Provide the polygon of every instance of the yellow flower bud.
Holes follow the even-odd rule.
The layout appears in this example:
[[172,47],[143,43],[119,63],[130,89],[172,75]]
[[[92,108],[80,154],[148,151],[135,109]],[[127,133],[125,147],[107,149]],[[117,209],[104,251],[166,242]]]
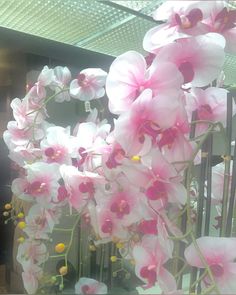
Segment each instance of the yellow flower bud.
[[21,236],[21,238],[20,236],[17,240],[18,243],[23,243],[25,240],[25,238]]
[[93,245],[89,245],[89,250],[93,252],[96,251],[96,247]]
[[12,205],[10,203],[6,203],[8,204],[5,204],[4,208],[6,209],[4,210],[8,210],[12,209]]
[[120,242],[119,241],[116,245],[117,248],[120,249],[124,248],[124,244]]
[[60,253],[64,252],[64,251],[66,247],[64,243],[58,243],[55,247],[55,252]]
[[23,221],[21,221],[17,224],[18,228],[23,229],[26,227],[26,223]]
[[59,269],[59,273],[63,276],[67,274],[68,272],[68,267],[67,266],[63,266]]
[[117,260],[117,256],[111,256],[110,258],[111,262],[116,262]]
[[21,212],[19,213],[18,213],[17,217],[20,219],[24,218],[24,214],[25,213]]

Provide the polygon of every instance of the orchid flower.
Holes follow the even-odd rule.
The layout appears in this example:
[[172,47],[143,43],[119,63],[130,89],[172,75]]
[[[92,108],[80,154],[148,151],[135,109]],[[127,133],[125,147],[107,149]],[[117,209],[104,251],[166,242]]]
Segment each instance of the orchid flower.
[[151,235],[145,235],[142,239],[141,243],[134,246],[133,251],[133,255],[135,262],[135,273],[140,279],[146,283],[145,288],[149,288],[155,285],[155,283],[158,283],[162,290],[165,292],[176,290],[176,283],[174,278],[171,273],[166,270],[163,266],[168,260],[170,257],[166,254],[165,250],[161,246],[158,237]]
[[109,100],[109,108],[112,113],[119,114],[125,112],[143,91],[148,88],[152,90],[154,97],[158,94],[163,95],[172,95],[176,93],[183,83],[183,78],[174,64],[167,61],[163,62],[159,59],[154,60],[148,69],[144,57],[140,54],[134,51],[129,51],[119,56],[118,56],[112,64],[107,79],[106,86],[106,90]]
[[235,43],[236,33],[236,10],[234,9],[228,9],[227,4],[227,2],[223,1],[214,1],[215,7],[213,8],[209,17],[204,20],[203,19],[203,23],[207,25],[207,28],[208,32],[213,32],[221,34],[226,40],[226,49],[225,47],[226,52],[228,52],[232,54],[236,53]]
[[180,39],[173,43],[167,45],[157,53],[157,58],[163,61],[167,61],[172,62],[177,66],[179,70],[182,74],[184,79],[184,83],[190,86],[198,87],[202,87],[207,85],[217,78],[217,77],[221,71],[224,62],[225,52],[224,54],[225,41],[224,37],[218,34],[214,33],[207,33],[209,34],[201,35],[196,37],[192,37]]
[[23,270],[22,275],[23,283],[24,287],[28,294],[34,294],[37,292],[39,285],[39,281],[43,276],[43,270],[37,265],[29,262],[23,266]]
[[159,21],[167,21],[166,23],[157,26],[149,30],[146,34],[143,41],[143,45],[144,49],[150,52],[157,53],[160,48],[168,44],[172,43],[176,40],[182,38],[186,38],[190,36],[195,36],[207,33],[207,25],[203,23],[203,19],[205,19],[210,16],[211,9],[214,5],[213,1],[192,1],[178,1],[178,2],[169,0],[163,3],[154,11],[153,16],[154,20]]
[[[179,105],[178,100],[171,97],[161,95],[153,98],[151,89],[145,89],[131,106],[129,110],[120,116],[115,123],[114,136],[116,140],[121,146],[128,156],[140,155],[148,153],[161,130],[169,128],[173,126],[176,119],[176,116]],[[170,99],[173,100],[170,104]]]
[[[227,95],[228,91],[222,88],[210,87],[205,90],[198,88],[192,88],[191,92],[186,95],[186,110],[188,111],[189,119],[191,116],[193,111],[196,111],[197,115],[196,120],[209,121],[213,123],[216,122],[221,122],[224,127],[226,123],[227,101]],[[196,135],[202,134],[208,129],[209,123],[202,123],[198,122],[196,126],[196,132],[195,130]],[[233,108],[233,116],[235,113],[235,105]]]
[[[217,284],[217,286],[221,294],[235,294],[236,290],[235,280],[236,278],[236,263],[234,262],[236,258],[235,248],[236,246],[236,238],[208,237],[202,237],[197,239],[197,243],[208,265]],[[185,251],[185,257],[188,263],[192,266],[204,269],[206,267],[201,260],[197,251],[192,243]],[[203,285],[207,288],[212,283],[210,278],[207,275],[203,280]]]
[[48,163],[68,164],[71,164],[71,155],[73,151],[72,143],[72,139],[70,135],[70,128],[64,128],[56,126],[55,127],[51,127],[47,128],[45,138],[41,141],[40,145],[41,149],[43,152],[45,160]]
[[52,84],[51,82],[50,88],[56,92],[54,93],[58,93],[55,98],[56,103],[57,102],[70,101],[70,96],[68,91],[61,91],[67,86],[68,88],[68,85],[71,79],[71,75],[70,70],[66,67],[65,67],[58,66],[53,69],[54,74]]
[[71,205],[73,207],[79,211],[83,209],[88,202],[94,198],[94,194],[96,189],[96,185],[104,182],[104,178],[98,174],[86,171],[82,172],[78,171],[74,166],[61,165],[60,170],[61,175],[64,181],[65,185],[68,195],[68,201]]
[[84,101],[89,101],[91,100],[100,98],[104,96],[105,92],[104,87],[106,79],[107,73],[101,69],[97,68],[89,68],[84,70],[83,70],[78,74],[77,79],[72,80],[70,84],[70,95],[75,98]]
[[27,172],[27,176],[24,178],[17,178],[13,181],[12,186],[12,190],[15,195],[24,200],[29,201],[35,201],[40,204],[44,207],[50,206],[50,202],[54,200],[56,201],[57,195],[57,191],[59,186],[58,181],[60,177],[58,164],[52,163],[48,164],[41,162],[37,162],[30,165],[26,165],[25,168]]
[[77,283],[75,285],[75,294],[107,294],[107,286],[103,283],[90,278],[81,277]]

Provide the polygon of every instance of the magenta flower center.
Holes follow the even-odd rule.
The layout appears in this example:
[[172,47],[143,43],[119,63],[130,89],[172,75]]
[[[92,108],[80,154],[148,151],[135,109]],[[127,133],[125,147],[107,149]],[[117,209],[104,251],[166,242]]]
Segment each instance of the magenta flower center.
[[112,221],[108,218],[107,218],[104,222],[101,229],[103,233],[112,233],[113,225]]
[[206,105],[202,105],[198,108],[197,113],[198,120],[207,120],[211,119],[212,113],[213,113],[212,109],[209,104],[204,104]]
[[160,127],[156,124],[151,121],[147,120],[140,124],[140,126],[141,126],[138,131],[139,141],[141,143],[143,143],[145,139],[145,135],[147,135],[151,137],[153,142],[155,142],[157,136],[160,132]]
[[156,267],[157,266],[153,264],[153,265],[146,266],[142,268],[141,268],[140,272],[140,276],[148,281],[149,285],[154,285],[157,279]]
[[138,226],[138,230],[143,234],[155,234],[155,236],[158,232],[157,231],[157,220],[153,219],[151,220],[145,220],[141,221],[139,225]]
[[198,22],[202,20],[203,16],[202,12],[200,9],[196,8],[194,9],[192,9],[187,16],[180,16],[179,14],[175,14],[175,20],[178,25],[183,29],[188,29],[192,28],[198,24]]
[[164,130],[161,134],[161,138],[159,142],[159,147],[162,148],[164,146],[168,146],[168,148],[172,148],[171,147],[173,144],[178,134],[178,132],[177,128],[171,128]]
[[84,149],[86,148],[80,147],[78,151],[80,156],[81,156],[81,158],[77,163],[77,167],[79,167],[84,164],[84,163],[86,159],[88,154],[89,153],[85,152],[86,150]]
[[130,207],[127,201],[125,200],[119,200],[121,201],[117,201],[113,203],[112,204],[110,208],[110,209],[114,214],[115,212],[118,218],[122,218],[124,215],[128,215],[130,212]]
[[79,86],[81,87],[85,87],[88,86],[88,81],[85,74],[81,73],[77,76],[77,81]]
[[66,186],[60,186],[58,189],[58,200],[61,201],[65,200],[68,196],[68,193],[65,187]]
[[194,73],[193,66],[189,61],[183,61],[179,66],[178,68],[179,70],[182,74],[184,78],[184,83],[188,83],[192,81],[194,77]]
[[50,161],[55,162],[60,161],[62,158],[63,154],[61,150],[50,147],[48,148],[47,148],[44,152],[47,157]]
[[215,18],[215,22],[214,27],[216,31],[221,32],[232,29],[233,28],[236,26],[236,10],[233,10],[227,11],[227,8],[225,7],[217,14]]
[[223,275],[224,274],[224,270],[222,266],[218,264],[213,264],[209,266],[211,267],[210,268],[212,272],[212,273],[215,277],[219,277]]
[[89,293],[89,289],[90,289],[88,285],[84,285],[81,287],[81,291],[84,292],[81,294],[91,294]]
[[30,195],[36,195],[46,193],[48,192],[47,184],[45,182],[35,181],[32,183],[28,184],[27,188],[25,189],[25,193],[29,194]]
[[88,194],[93,195],[95,190],[94,187],[93,183],[90,181],[86,182],[82,182],[79,186],[79,189],[81,193],[90,193]]
[[167,193],[166,188],[164,183],[159,181],[155,181],[152,186],[147,189],[146,192],[146,196],[151,200],[161,200],[159,199],[166,200],[167,198]]
[[108,160],[106,162],[106,166],[110,169],[115,168],[120,165],[121,165],[121,162],[124,158],[125,154],[124,150],[120,148],[116,148],[109,156]]

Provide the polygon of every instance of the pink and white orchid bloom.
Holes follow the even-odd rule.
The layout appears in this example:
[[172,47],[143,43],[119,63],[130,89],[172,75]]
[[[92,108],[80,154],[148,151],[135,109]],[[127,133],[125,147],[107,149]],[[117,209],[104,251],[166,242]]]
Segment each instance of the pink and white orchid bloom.
[[224,54],[225,39],[221,35],[214,33],[210,33],[194,37],[180,39],[175,42],[165,46],[165,47],[158,52],[157,58],[163,61],[167,61],[172,62],[177,66],[179,70],[182,74],[184,78],[184,83],[190,83],[187,85],[197,87],[202,87],[207,85],[217,78],[222,69],[224,62],[225,52]]
[[29,90],[26,96],[29,101],[32,105],[38,105],[42,103],[46,96],[46,92],[47,92],[45,88],[46,86],[50,86],[55,79],[53,69],[49,69],[48,66],[44,66],[38,77],[37,81],[35,84],[31,85],[27,85],[30,86],[29,89]]
[[230,5],[225,1],[213,1],[211,2],[215,2],[213,8],[209,17],[203,20],[203,23],[207,25],[207,28],[208,32],[213,32],[221,34],[226,40],[226,46],[225,51],[235,55],[236,51],[236,47],[235,45],[236,37],[236,10],[234,9],[230,9]]
[[22,275],[23,283],[24,287],[28,294],[34,294],[37,292],[39,285],[39,281],[43,276],[43,270],[37,265],[30,262],[29,262],[25,264],[24,263]]
[[17,255],[17,260],[23,267],[24,269],[24,265],[29,263],[30,262],[33,264],[40,265],[45,262],[47,261],[49,255],[47,249],[46,245],[44,244],[40,241],[36,241],[27,239],[22,243],[19,245]]
[[[198,22],[205,19],[211,15],[212,11],[217,6],[222,8],[225,2],[221,0],[213,1],[204,0],[204,1],[200,0],[192,1],[186,0],[188,1],[180,1],[176,2],[175,0],[169,0],[171,1],[166,1],[155,10],[153,14],[153,18],[158,21],[167,21],[170,23],[177,23],[184,29],[188,29],[192,28],[196,26]],[[178,21],[180,18],[181,22]]]
[[40,146],[43,152],[44,157],[47,163],[51,163],[66,164],[70,165],[71,163],[71,155],[73,151],[72,141],[72,137],[70,135],[70,127],[65,128],[57,126],[53,126],[46,129],[46,133],[45,138],[41,141]]
[[17,146],[27,147],[27,146],[30,142],[31,141],[39,140],[43,138],[44,134],[43,130],[39,127],[34,129],[30,128],[26,128],[20,129],[16,121],[9,121],[7,126],[7,130],[3,132],[3,138],[6,144],[10,150],[14,150]]
[[[214,203],[215,204],[219,204],[222,202],[223,196],[225,169],[225,165],[223,162],[218,164],[212,168],[212,189],[211,187],[212,195],[212,200]],[[229,190],[231,186],[232,176],[232,171],[233,161],[231,161],[231,168],[229,186]]]
[[125,226],[129,226],[134,223],[140,220],[143,216],[143,212],[145,209],[145,196],[136,188],[128,183],[127,182],[127,186],[121,186],[124,188],[121,190],[118,189],[109,193],[111,194],[105,194],[102,190],[97,192],[95,195],[95,199],[98,205],[105,208],[111,212],[114,216],[121,224]]
[[107,294],[108,290],[107,291],[107,286],[103,283],[90,278],[81,277],[77,283],[75,285],[75,294]]
[[65,185],[68,195],[68,201],[75,209],[79,211],[83,209],[87,205],[89,201],[93,199],[96,187],[96,185],[104,182],[104,178],[98,174],[86,171],[82,172],[73,166],[61,165],[60,170],[61,175],[64,181]]
[[[184,103],[180,103],[177,114],[176,119],[174,126],[161,132],[157,141],[160,149],[165,157],[170,163],[177,162],[186,161],[190,159],[193,154],[194,148],[194,144],[190,142],[188,138],[190,131],[190,126],[188,122],[188,118],[187,113],[183,104]],[[174,164],[175,168],[179,171],[185,168],[187,164]]]
[[[126,227],[124,227],[120,221],[120,218],[117,218],[115,214],[112,212],[110,208],[108,209],[101,204],[96,206],[96,219],[91,219],[92,224],[94,229],[99,231],[95,233],[97,234],[99,238],[104,239],[110,238],[108,239],[110,240],[112,239],[117,240],[127,240],[128,238],[128,231]],[[93,222],[96,222],[96,225],[93,224]]]
[[169,128],[173,126],[176,119],[176,116],[179,105],[178,101],[174,98],[166,96],[161,95],[153,98],[151,89],[146,89],[141,94],[133,103],[128,111],[122,114],[115,122],[114,136],[116,141],[120,144],[128,156],[140,155],[148,153],[161,130]]
[[146,235],[142,239],[141,243],[134,246],[133,251],[133,255],[135,262],[135,272],[138,277],[147,284],[146,285],[145,288],[149,288],[153,286],[157,283],[164,292],[168,292],[171,291],[176,290],[176,283],[174,278],[171,273],[166,270],[163,266],[168,260],[170,258],[160,244],[158,237],[153,235]]
[[85,123],[80,123],[76,125],[74,132],[73,132],[75,136],[74,140],[75,142],[74,143],[77,148],[77,149],[82,148],[86,151],[99,149],[99,147],[106,145],[106,138],[108,135],[110,131],[111,127],[111,125],[104,122],[100,124],[97,124],[93,122],[83,122]]
[[83,70],[78,74],[77,79],[72,80],[70,84],[70,95],[75,98],[84,101],[89,101],[91,100],[100,98],[104,96],[105,92],[104,87],[107,75],[107,73],[101,69],[97,68],[89,68],[84,70]]
[[12,190],[15,195],[20,198],[27,201],[35,201],[40,204],[44,207],[48,207],[52,201],[57,200],[57,191],[59,186],[58,181],[60,177],[58,164],[52,163],[48,164],[41,162],[37,162],[30,165],[26,165],[25,168],[27,172],[27,176],[24,178],[17,178],[13,181],[12,186]]
[[22,100],[18,98],[13,99],[11,103],[11,107],[13,111],[13,116],[16,121],[19,128],[22,129],[26,127],[28,127],[34,123],[35,124],[39,124],[43,121],[45,117],[43,113],[39,111],[38,113],[36,107],[31,105],[29,100],[27,96]]
[[56,96],[55,99],[56,102],[70,101],[70,97],[69,92],[68,90],[62,90],[69,86],[68,85],[71,79],[71,75],[70,70],[66,67],[65,67],[58,66],[53,69],[54,74],[52,84],[51,82],[50,88],[55,91]]
[[144,49],[150,52],[157,53],[160,48],[181,38],[186,38],[190,36],[194,36],[202,34],[207,33],[207,25],[202,22],[203,19],[209,17],[211,10],[210,8],[214,5],[213,1],[193,1],[167,1],[161,4],[153,14],[153,18],[157,21],[167,21],[167,24],[162,24],[149,30],[146,34],[143,41],[143,45]]
[[53,219],[49,217],[49,214],[46,209],[42,208],[39,204],[34,204],[30,209],[25,219],[26,225],[26,227],[22,230],[30,237],[34,237],[34,239],[49,239],[49,234],[51,234],[55,223]]
[[[197,239],[197,243],[208,265],[217,284],[217,286],[221,294],[235,294],[236,290],[236,286],[235,282],[236,278],[236,262],[235,264],[236,254],[235,250],[236,246],[236,238],[209,237],[202,237]],[[205,268],[205,266],[201,260],[198,253],[193,244],[192,244],[186,248],[185,253],[185,257],[188,263],[193,266],[200,268]],[[207,287],[212,283],[210,278],[207,275],[203,280],[203,284]]]
[[145,192],[145,194],[149,202],[149,205],[156,210],[160,210],[166,207],[168,203],[174,203],[180,205],[184,205],[186,201],[187,197],[187,193],[185,188],[181,182],[181,176],[177,172],[173,165],[168,162],[161,153],[158,149],[154,149],[145,157],[149,159],[143,159],[144,163],[148,164],[148,167],[139,167],[126,166],[121,168],[131,183],[135,184],[139,184]]
[[27,164],[33,163],[42,158],[42,153],[41,149],[37,148],[35,148],[33,144],[29,144],[27,147],[21,146],[17,146],[11,150],[10,149],[9,158],[16,163],[21,167],[23,167]]
[[183,83],[183,78],[175,65],[166,61],[164,62],[160,59],[154,59],[149,69],[143,56],[137,52],[133,51],[129,51],[119,56],[118,56],[112,64],[107,79],[106,86],[106,90],[109,100],[109,108],[112,113],[119,114],[127,111],[135,99],[141,94],[144,89],[150,88],[153,92],[153,96],[160,95],[175,95],[178,91]]
[[161,207],[165,207],[168,202],[173,203],[184,205],[186,201],[187,195],[186,190],[181,181],[181,177],[177,173],[174,167],[169,163],[167,161],[158,150],[152,150],[152,155],[151,170],[149,176],[150,181],[146,188],[146,192],[145,193],[147,197],[151,203],[154,207],[159,207],[161,204]]
[[45,87],[50,85],[53,81],[55,78],[53,69],[48,68],[48,66],[44,66],[38,77],[37,81],[34,86],[30,89],[29,93],[31,93],[33,92],[38,96],[39,100],[45,98],[46,94],[46,92]]
[[[198,88],[192,88],[190,93],[186,95],[186,109],[188,112],[189,118],[191,118],[193,110],[197,112],[197,120],[209,121],[214,123],[215,122],[221,122],[224,127],[226,123],[227,101],[227,95],[228,91],[226,89],[213,87],[210,87],[205,90]],[[195,132],[197,136],[198,135],[202,134],[208,129],[209,125],[208,123],[197,123]],[[233,116],[235,113],[235,107],[233,107]]]

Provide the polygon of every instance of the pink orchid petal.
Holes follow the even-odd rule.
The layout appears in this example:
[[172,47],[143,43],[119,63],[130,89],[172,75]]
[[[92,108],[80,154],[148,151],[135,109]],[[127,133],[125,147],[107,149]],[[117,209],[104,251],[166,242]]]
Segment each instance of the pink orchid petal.
[[[231,262],[236,258],[236,254],[234,250],[236,246],[236,238],[231,238],[211,237],[202,237],[198,239],[197,240],[198,245],[209,265],[214,264],[222,263]],[[187,261],[190,265],[202,268],[204,267],[204,265],[201,260],[193,244],[192,244],[186,248],[185,253],[185,257]]]
[[174,292],[177,288],[176,280],[175,279],[173,275],[164,268],[162,267],[160,270],[157,280],[157,282],[164,293],[167,294],[167,292],[171,292],[172,291]]

